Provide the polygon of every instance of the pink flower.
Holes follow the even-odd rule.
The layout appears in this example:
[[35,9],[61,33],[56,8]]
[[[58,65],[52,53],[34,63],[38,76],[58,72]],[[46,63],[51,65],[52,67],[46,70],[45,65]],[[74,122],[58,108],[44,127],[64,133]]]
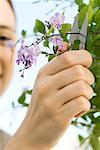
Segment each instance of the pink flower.
[[61,13],[54,13],[56,14],[52,17],[51,18],[49,22],[52,26],[59,28],[60,28],[62,23],[64,22],[65,16],[60,14]]
[[25,55],[26,47],[24,43],[24,40],[21,41],[21,46],[17,53],[17,58],[16,62],[19,66],[20,63],[24,64],[25,60]]
[[24,41],[22,41],[21,44],[21,46],[18,52],[17,53],[17,58],[16,62],[19,66],[20,63],[24,64],[24,65],[26,69],[30,67],[35,63],[36,64],[37,57],[39,56],[40,52],[40,50],[38,46],[36,45],[34,45],[30,47],[26,46]]
[[32,47],[26,50],[26,60],[29,60],[30,61],[30,65],[31,67],[34,62],[36,65],[37,58],[41,52],[38,46],[37,45],[33,45]]
[[61,49],[63,48],[63,39],[61,37],[55,36],[53,36],[49,38],[49,40],[52,44],[53,43],[54,46],[58,46],[60,50]]

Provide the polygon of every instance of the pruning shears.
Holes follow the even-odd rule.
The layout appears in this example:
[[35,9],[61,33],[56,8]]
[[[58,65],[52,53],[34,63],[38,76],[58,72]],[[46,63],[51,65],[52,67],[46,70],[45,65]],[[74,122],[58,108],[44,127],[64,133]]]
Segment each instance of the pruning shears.
[[72,45],[73,45],[75,40],[80,40],[79,49],[85,49],[87,34],[88,20],[88,15],[87,13],[84,19],[84,20],[82,25],[80,30],[79,28],[78,21],[78,14],[75,18],[71,32],[70,39],[69,38],[70,50],[71,50]]
[[[81,27],[81,29],[79,29],[78,20],[78,15],[75,17],[73,25],[70,33],[66,33],[69,34],[70,34],[69,43],[69,49],[68,47],[67,52],[68,50],[72,50],[72,49],[74,42],[74,41],[79,40],[80,42],[79,47],[79,51],[81,49],[85,49],[86,42],[87,36],[88,21],[88,15],[87,13],[84,19],[83,23]],[[59,55],[65,52],[66,50],[65,51],[61,52],[63,51],[58,51],[57,55]]]

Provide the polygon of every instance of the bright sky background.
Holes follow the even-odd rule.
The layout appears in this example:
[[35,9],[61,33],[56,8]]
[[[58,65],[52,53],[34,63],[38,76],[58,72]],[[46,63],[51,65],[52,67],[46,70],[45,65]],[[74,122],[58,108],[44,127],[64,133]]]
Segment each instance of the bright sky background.
[[[39,69],[46,63],[47,63],[47,58],[46,60],[45,56],[40,56],[38,60],[37,65],[32,67],[32,68],[25,73],[25,75],[24,79],[21,78],[19,73],[18,71],[19,69],[15,64],[14,75],[13,79],[9,87],[5,93],[1,99],[0,97],[0,128],[11,134],[14,134],[16,130],[19,126],[23,119],[27,110],[26,108],[16,108],[15,111],[12,107],[12,102],[14,101],[16,102],[18,97],[21,93],[24,87],[32,88],[33,87],[35,79]],[[59,12],[59,9],[55,9],[55,11],[46,16],[46,13],[54,7],[55,2],[53,1],[48,3],[44,3],[44,2],[34,5],[32,4],[32,0],[13,0],[14,2],[14,6],[16,11],[18,23],[17,21],[17,34],[18,38],[20,38],[20,34],[22,29],[24,29],[28,31],[28,34],[31,34],[34,24],[36,18],[37,18],[43,21],[48,20],[50,16],[52,16],[55,12]],[[66,150],[66,147],[70,149],[71,150],[78,150],[78,144],[76,136],[79,131],[78,131],[74,128],[71,126],[64,135],[60,141],[58,145],[54,150]],[[71,3],[67,2],[66,1],[67,10],[65,15],[66,17],[66,21],[70,23],[73,23],[74,17],[76,15],[77,11],[77,7],[74,5],[73,7],[69,7]],[[87,2],[88,2],[88,0],[84,1]]]

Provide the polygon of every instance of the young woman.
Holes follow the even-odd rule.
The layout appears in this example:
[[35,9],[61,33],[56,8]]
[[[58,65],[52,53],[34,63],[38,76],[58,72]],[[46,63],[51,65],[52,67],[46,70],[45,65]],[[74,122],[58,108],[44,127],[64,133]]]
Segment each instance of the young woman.
[[[54,146],[55,146],[68,127],[71,123],[73,117],[78,117],[90,109],[90,104],[89,99],[91,99],[93,94],[93,90],[90,85],[94,84],[94,77],[92,73],[88,68],[92,65],[92,58],[89,52],[85,50],[80,50],[78,51],[67,51],[61,55],[56,57],[51,61],[42,67],[38,73],[33,89],[30,106],[29,106],[27,114],[22,124],[16,133],[11,139],[5,148],[5,150],[50,150]],[[5,43],[9,39],[14,41],[16,37],[15,35],[16,29],[16,20],[12,6],[10,0],[0,0],[0,94],[2,94],[8,85],[11,79],[13,70],[13,60],[11,64],[10,62],[12,53]],[[66,50],[67,45],[66,44],[65,49]]]

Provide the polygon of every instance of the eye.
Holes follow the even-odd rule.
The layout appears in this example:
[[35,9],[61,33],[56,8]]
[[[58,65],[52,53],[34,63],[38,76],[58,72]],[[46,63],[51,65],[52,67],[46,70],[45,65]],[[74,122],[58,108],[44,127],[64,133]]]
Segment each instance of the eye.
[[5,36],[0,36],[0,41],[7,41],[11,39]]

